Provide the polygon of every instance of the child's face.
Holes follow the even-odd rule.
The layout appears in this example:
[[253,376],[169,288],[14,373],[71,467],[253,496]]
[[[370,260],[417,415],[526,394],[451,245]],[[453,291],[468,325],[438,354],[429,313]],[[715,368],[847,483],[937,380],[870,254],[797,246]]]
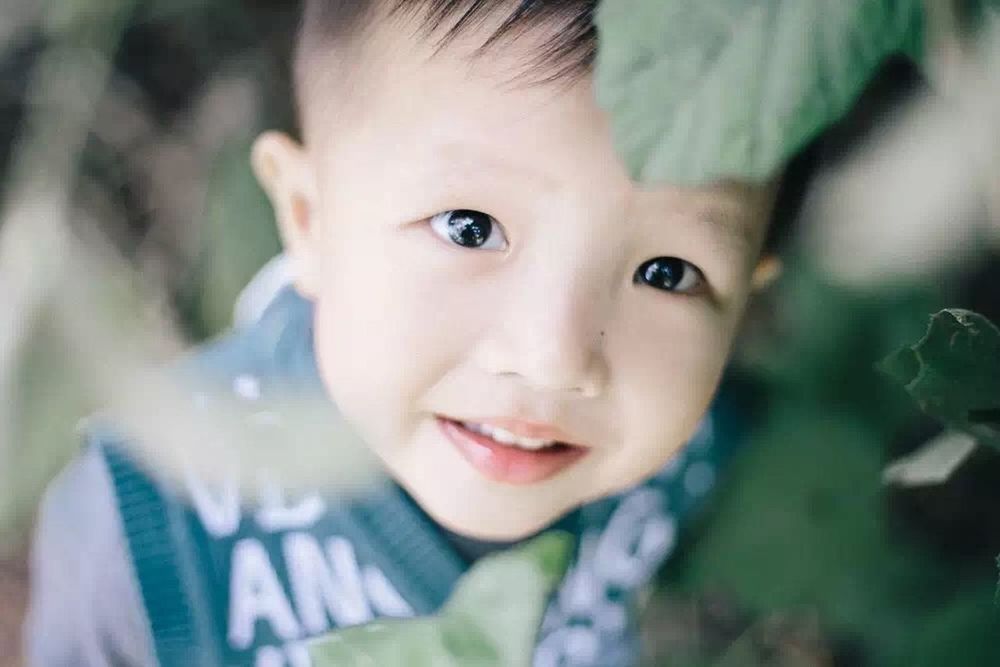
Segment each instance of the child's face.
[[[584,502],[623,489],[659,470],[692,434],[713,395],[751,289],[770,206],[770,189],[730,185],[699,189],[640,189],[629,181],[613,150],[607,119],[594,102],[590,80],[529,85],[511,79],[535,52],[529,39],[477,60],[467,52],[488,33],[462,38],[436,55],[409,30],[379,27],[351,82],[316,83],[306,102],[304,148],[279,135],[265,135],[256,145],[255,165],[278,210],[286,245],[297,267],[299,289],[315,301],[315,344],[321,376],[333,400],[400,482],[437,521],[456,531],[487,539],[513,539],[532,533]],[[530,451],[475,434],[461,423],[500,426],[516,434],[578,445]],[[641,266],[653,283],[635,281]]]

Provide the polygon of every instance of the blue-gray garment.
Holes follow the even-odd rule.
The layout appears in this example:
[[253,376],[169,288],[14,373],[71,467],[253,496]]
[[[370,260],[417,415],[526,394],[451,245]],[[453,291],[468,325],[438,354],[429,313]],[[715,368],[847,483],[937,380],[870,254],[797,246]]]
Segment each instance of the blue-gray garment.
[[[26,633],[28,663],[37,667],[139,665],[178,667],[237,665],[305,667],[309,663],[301,642],[335,628],[364,623],[376,618],[428,614],[442,604],[469,563],[465,555],[489,549],[443,532],[397,485],[387,483],[350,502],[313,494],[292,496],[274,487],[257,507],[241,507],[235,494],[191,478],[183,494],[168,489],[153,475],[136,465],[113,432],[92,430],[86,452],[50,487],[41,510],[33,555],[33,592]],[[665,469],[646,482],[622,494],[579,508],[556,525],[577,535],[579,548],[570,570],[551,601],[540,631],[534,665],[629,665],[638,657],[635,611],[638,594],[673,549],[680,523],[713,486],[719,466],[737,443],[739,417],[723,391],[692,442]],[[261,401],[274,392],[320,389],[312,346],[312,311],[309,303],[287,288],[258,322],[200,350],[187,365],[201,376],[233,388],[248,401]]]

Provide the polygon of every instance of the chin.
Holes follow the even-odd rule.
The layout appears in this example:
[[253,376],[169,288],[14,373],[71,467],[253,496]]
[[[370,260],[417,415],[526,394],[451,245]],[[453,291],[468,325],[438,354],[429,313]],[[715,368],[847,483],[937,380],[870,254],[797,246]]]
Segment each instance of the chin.
[[418,503],[436,523],[450,531],[469,538],[487,541],[502,542],[517,541],[534,536],[552,525],[575,507],[527,507],[525,502],[499,502],[493,498],[487,499],[476,493],[464,494],[460,497],[437,493],[429,489],[427,494],[416,490],[408,489]]

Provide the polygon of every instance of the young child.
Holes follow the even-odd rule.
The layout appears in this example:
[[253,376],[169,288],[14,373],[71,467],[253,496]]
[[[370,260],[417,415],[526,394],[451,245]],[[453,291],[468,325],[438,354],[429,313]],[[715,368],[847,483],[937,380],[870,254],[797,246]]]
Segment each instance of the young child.
[[295,287],[280,291],[260,319],[201,350],[194,363],[253,404],[289,387],[323,392],[377,455],[394,482],[347,502],[314,495],[293,498],[272,487],[255,507],[242,507],[233,489],[210,488],[194,479],[180,495],[128,458],[113,436],[92,432],[86,453],[52,485],[42,509],[34,555],[34,600],[26,632],[30,665],[103,665],[307,665],[301,640],[379,617],[430,614],[444,602],[462,571],[482,555],[558,525],[579,538],[574,564],[548,608],[535,655],[536,665],[626,665],[637,659],[635,598],[673,548],[679,520],[713,484],[719,459],[736,439],[736,413],[722,391],[707,417],[748,298],[772,274],[775,260],[764,251],[778,187],[729,182],[699,188],[639,187],[628,178],[613,149],[607,117],[595,104],[590,69],[595,48],[594,0],[516,2],[308,0],[295,60],[301,141],[273,131],[259,138],[252,154],[255,171],[274,205]]

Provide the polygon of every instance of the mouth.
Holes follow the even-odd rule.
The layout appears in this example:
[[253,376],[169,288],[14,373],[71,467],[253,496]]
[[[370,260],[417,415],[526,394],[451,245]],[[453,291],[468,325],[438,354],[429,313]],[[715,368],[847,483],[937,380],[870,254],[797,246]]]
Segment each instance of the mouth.
[[441,431],[471,465],[488,479],[499,482],[518,485],[534,484],[552,478],[584,457],[590,450],[586,447],[558,440],[560,434],[553,429],[546,427],[525,425],[509,420],[492,420],[488,422],[459,421],[437,416],[436,420]]

